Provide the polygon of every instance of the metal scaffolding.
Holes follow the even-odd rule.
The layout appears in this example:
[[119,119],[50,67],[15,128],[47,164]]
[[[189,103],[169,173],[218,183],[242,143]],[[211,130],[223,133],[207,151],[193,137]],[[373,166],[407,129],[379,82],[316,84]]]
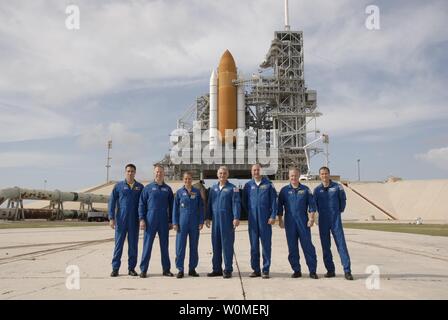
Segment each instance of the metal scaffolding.
[[274,74],[270,77],[265,77],[261,75],[251,80],[251,89],[247,101],[254,106],[257,112],[256,114],[251,113],[251,125],[267,129],[272,128],[278,131],[277,137],[279,153],[278,170],[274,178],[280,180],[288,179],[288,168],[293,167],[299,167],[304,174],[308,171],[304,147],[307,142],[307,135],[311,133],[318,134],[317,129],[307,131],[309,121],[321,115],[316,109],[316,91],[306,89],[304,78],[303,47],[303,33],[299,31],[292,31],[286,30],[276,32],[265,59],[259,66],[263,69],[271,69]]

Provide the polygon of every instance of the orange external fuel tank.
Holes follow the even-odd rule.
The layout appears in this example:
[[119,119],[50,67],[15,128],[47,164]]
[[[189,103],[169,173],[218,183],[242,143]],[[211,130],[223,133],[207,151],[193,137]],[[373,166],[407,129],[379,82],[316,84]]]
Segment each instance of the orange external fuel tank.
[[[233,130],[237,129],[237,88],[232,81],[237,79],[237,71],[234,59],[230,52],[227,49],[222,56],[219,64],[218,73],[218,130],[222,137],[221,141],[225,142],[225,130],[229,129]],[[231,141],[235,141],[234,137]]]

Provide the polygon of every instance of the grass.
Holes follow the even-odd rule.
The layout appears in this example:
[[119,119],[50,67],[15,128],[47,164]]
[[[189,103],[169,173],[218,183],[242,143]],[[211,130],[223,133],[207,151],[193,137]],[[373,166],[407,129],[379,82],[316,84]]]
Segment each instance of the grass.
[[52,221],[40,220],[36,221],[30,220],[28,221],[0,221],[0,229],[4,229],[27,228],[44,228],[67,227],[77,227],[98,226],[103,226],[108,225],[108,222],[95,222],[73,221]]
[[404,233],[419,234],[437,236],[448,236],[448,224],[423,224],[419,225],[411,224],[387,223],[344,223],[344,228],[360,229],[381,231],[392,232]]
[[[370,230],[405,233],[418,234],[437,236],[448,236],[448,224],[421,224],[423,225],[392,223],[344,223],[345,228]],[[39,220],[17,221],[0,221],[0,229],[29,228],[44,228],[67,227],[77,227],[100,226],[104,226],[108,225],[108,222],[96,222],[74,221],[53,221]],[[244,224],[248,222],[241,222]]]

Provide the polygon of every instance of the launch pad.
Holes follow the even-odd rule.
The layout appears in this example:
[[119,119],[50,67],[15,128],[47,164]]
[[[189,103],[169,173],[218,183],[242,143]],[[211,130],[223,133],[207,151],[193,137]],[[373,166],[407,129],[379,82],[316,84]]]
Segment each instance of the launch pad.
[[[165,167],[167,177],[172,180],[181,179],[182,173],[190,170],[196,179],[216,178],[216,172],[220,165],[226,165],[230,170],[231,178],[249,178],[250,167],[254,163],[261,163],[267,175],[276,180],[284,180],[288,178],[288,168],[299,167],[302,173],[309,173],[309,158],[319,153],[325,152],[328,160],[328,151],[322,147],[308,143],[310,140],[328,145],[328,135],[321,135],[317,127],[316,119],[322,114],[317,111],[317,94],[315,90],[310,90],[305,86],[304,72],[303,31],[289,31],[289,25],[285,22],[285,30],[275,32],[269,49],[258,73],[247,78],[233,69],[234,60],[229,51],[223,53],[217,73],[213,69],[210,80],[210,91],[196,99],[196,103],[177,121],[177,128],[171,136],[171,151],[159,163]],[[263,151],[263,156],[250,156],[250,149],[255,146]],[[234,157],[226,158],[227,153],[234,151],[243,155],[238,160]],[[218,150],[218,157],[212,155]],[[197,136],[202,137],[198,142]],[[230,80],[233,87],[229,87]],[[185,161],[176,161],[180,158]]]
[[[246,224],[242,223],[235,232],[235,257],[236,261],[233,279],[212,278],[205,276],[211,269],[211,252],[210,229],[204,228],[199,239],[199,264],[197,270],[201,277],[186,277],[182,279],[163,277],[159,250],[153,250],[148,279],[127,276],[127,249],[123,253],[120,277],[110,278],[110,261],[114,245],[113,239],[114,231],[107,225],[97,226],[21,229],[0,229],[0,274],[1,300],[33,299],[84,300],[138,299],[225,300],[277,300],[358,299],[362,300],[383,299],[448,299],[446,265],[448,258],[448,237],[443,237],[364,230],[346,229],[346,237],[352,260],[354,281],[345,281],[338,259],[335,259],[337,278],[323,278],[326,271],[323,264],[321,248],[317,227],[312,228],[313,240],[317,251],[319,280],[311,279],[307,276],[292,280],[284,231],[275,225],[273,229],[271,279],[251,278],[249,235]],[[174,258],[175,234],[170,231],[170,257]],[[142,239],[139,239],[139,257],[141,257]],[[304,276],[307,268],[303,266]]]

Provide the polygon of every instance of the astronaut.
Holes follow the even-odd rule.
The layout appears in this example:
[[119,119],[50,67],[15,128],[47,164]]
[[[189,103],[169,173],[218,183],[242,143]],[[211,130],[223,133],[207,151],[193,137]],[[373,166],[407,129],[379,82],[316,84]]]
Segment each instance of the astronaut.
[[346,280],[354,280],[351,271],[351,266],[350,259],[345,239],[342,223],[341,215],[345,209],[346,203],[346,196],[343,187],[339,184],[330,180],[330,170],[327,166],[319,169],[319,175],[322,183],[314,189],[314,196],[319,216],[318,217],[319,231],[323,253],[324,264],[327,270],[325,277],[330,278],[335,277],[335,267],[331,251],[331,240],[330,233],[332,234],[342,263]]
[[[275,188],[267,177],[261,176],[261,168],[260,164],[254,164],[251,169],[253,179],[246,183],[243,189],[242,203],[248,214],[248,226],[251,249],[251,265],[253,272],[249,277],[258,277],[269,278],[269,274],[271,262],[272,226],[274,224],[277,213],[277,194]],[[260,242],[261,242],[263,262],[262,270],[260,270]]]
[[[298,242],[300,242],[309,271],[310,278],[315,279],[319,279],[316,273],[317,265],[317,260],[315,248],[312,243],[310,227],[313,227],[316,209],[313,195],[308,187],[303,185],[299,181],[300,171],[295,168],[289,170],[289,174],[290,184],[282,188],[279,194],[278,201],[278,214],[280,227],[285,229],[289,253],[288,259],[293,270],[292,278],[298,278],[302,276],[300,262]],[[283,217],[283,210],[284,212],[284,220]]]
[[[221,165],[217,174],[219,182],[212,186],[209,193],[208,200],[207,218],[205,222],[206,226],[210,228],[210,218],[212,221],[212,240],[213,254],[212,263],[213,267],[212,271],[206,275],[210,277],[222,276],[227,279],[232,277],[233,267],[233,261],[235,230],[239,224],[241,208],[240,193],[238,188],[228,181],[229,172],[227,167]],[[222,267],[222,262],[224,256],[224,273]]]
[[146,279],[154,238],[157,233],[159,237],[161,255],[161,259],[163,271],[163,276],[173,277],[173,275],[170,270],[170,261],[168,248],[169,246],[169,230],[172,229],[172,212],[174,196],[171,187],[164,182],[164,168],[158,164],[154,168],[154,174],[155,180],[144,188],[140,198],[138,211],[140,222],[140,229],[145,231],[142,257],[140,265],[141,272],[140,277]]
[[189,258],[189,270],[188,275],[195,277],[199,276],[195,269],[197,267],[199,259],[198,250],[198,246],[200,231],[203,227],[204,219],[204,208],[203,201],[200,190],[192,186],[192,174],[186,171],[183,176],[184,186],[177,191],[174,199],[173,212],[173,229],[177,231],[176,238],[176,266],[178,270],[177,278],[184,278],[184,263],[187,241],[187,237],[189,240],[190,253]]
[[135,180],[136,168],[135,164],[127,164],[125,168],[125,180],[117,183],[114,187],[109,200],[109,222],[112,229],[115,229],[115,245],[112,262],[112,271],[111,276],[116,278],[119,274],[119,270],[121,263],[121,258],[126,235],[128,238],[128,274],[132,276],[137,276],[135,269],[137,263],[139,231],[138,212],[138,205],[140,196],[143,189],[143,185]]

